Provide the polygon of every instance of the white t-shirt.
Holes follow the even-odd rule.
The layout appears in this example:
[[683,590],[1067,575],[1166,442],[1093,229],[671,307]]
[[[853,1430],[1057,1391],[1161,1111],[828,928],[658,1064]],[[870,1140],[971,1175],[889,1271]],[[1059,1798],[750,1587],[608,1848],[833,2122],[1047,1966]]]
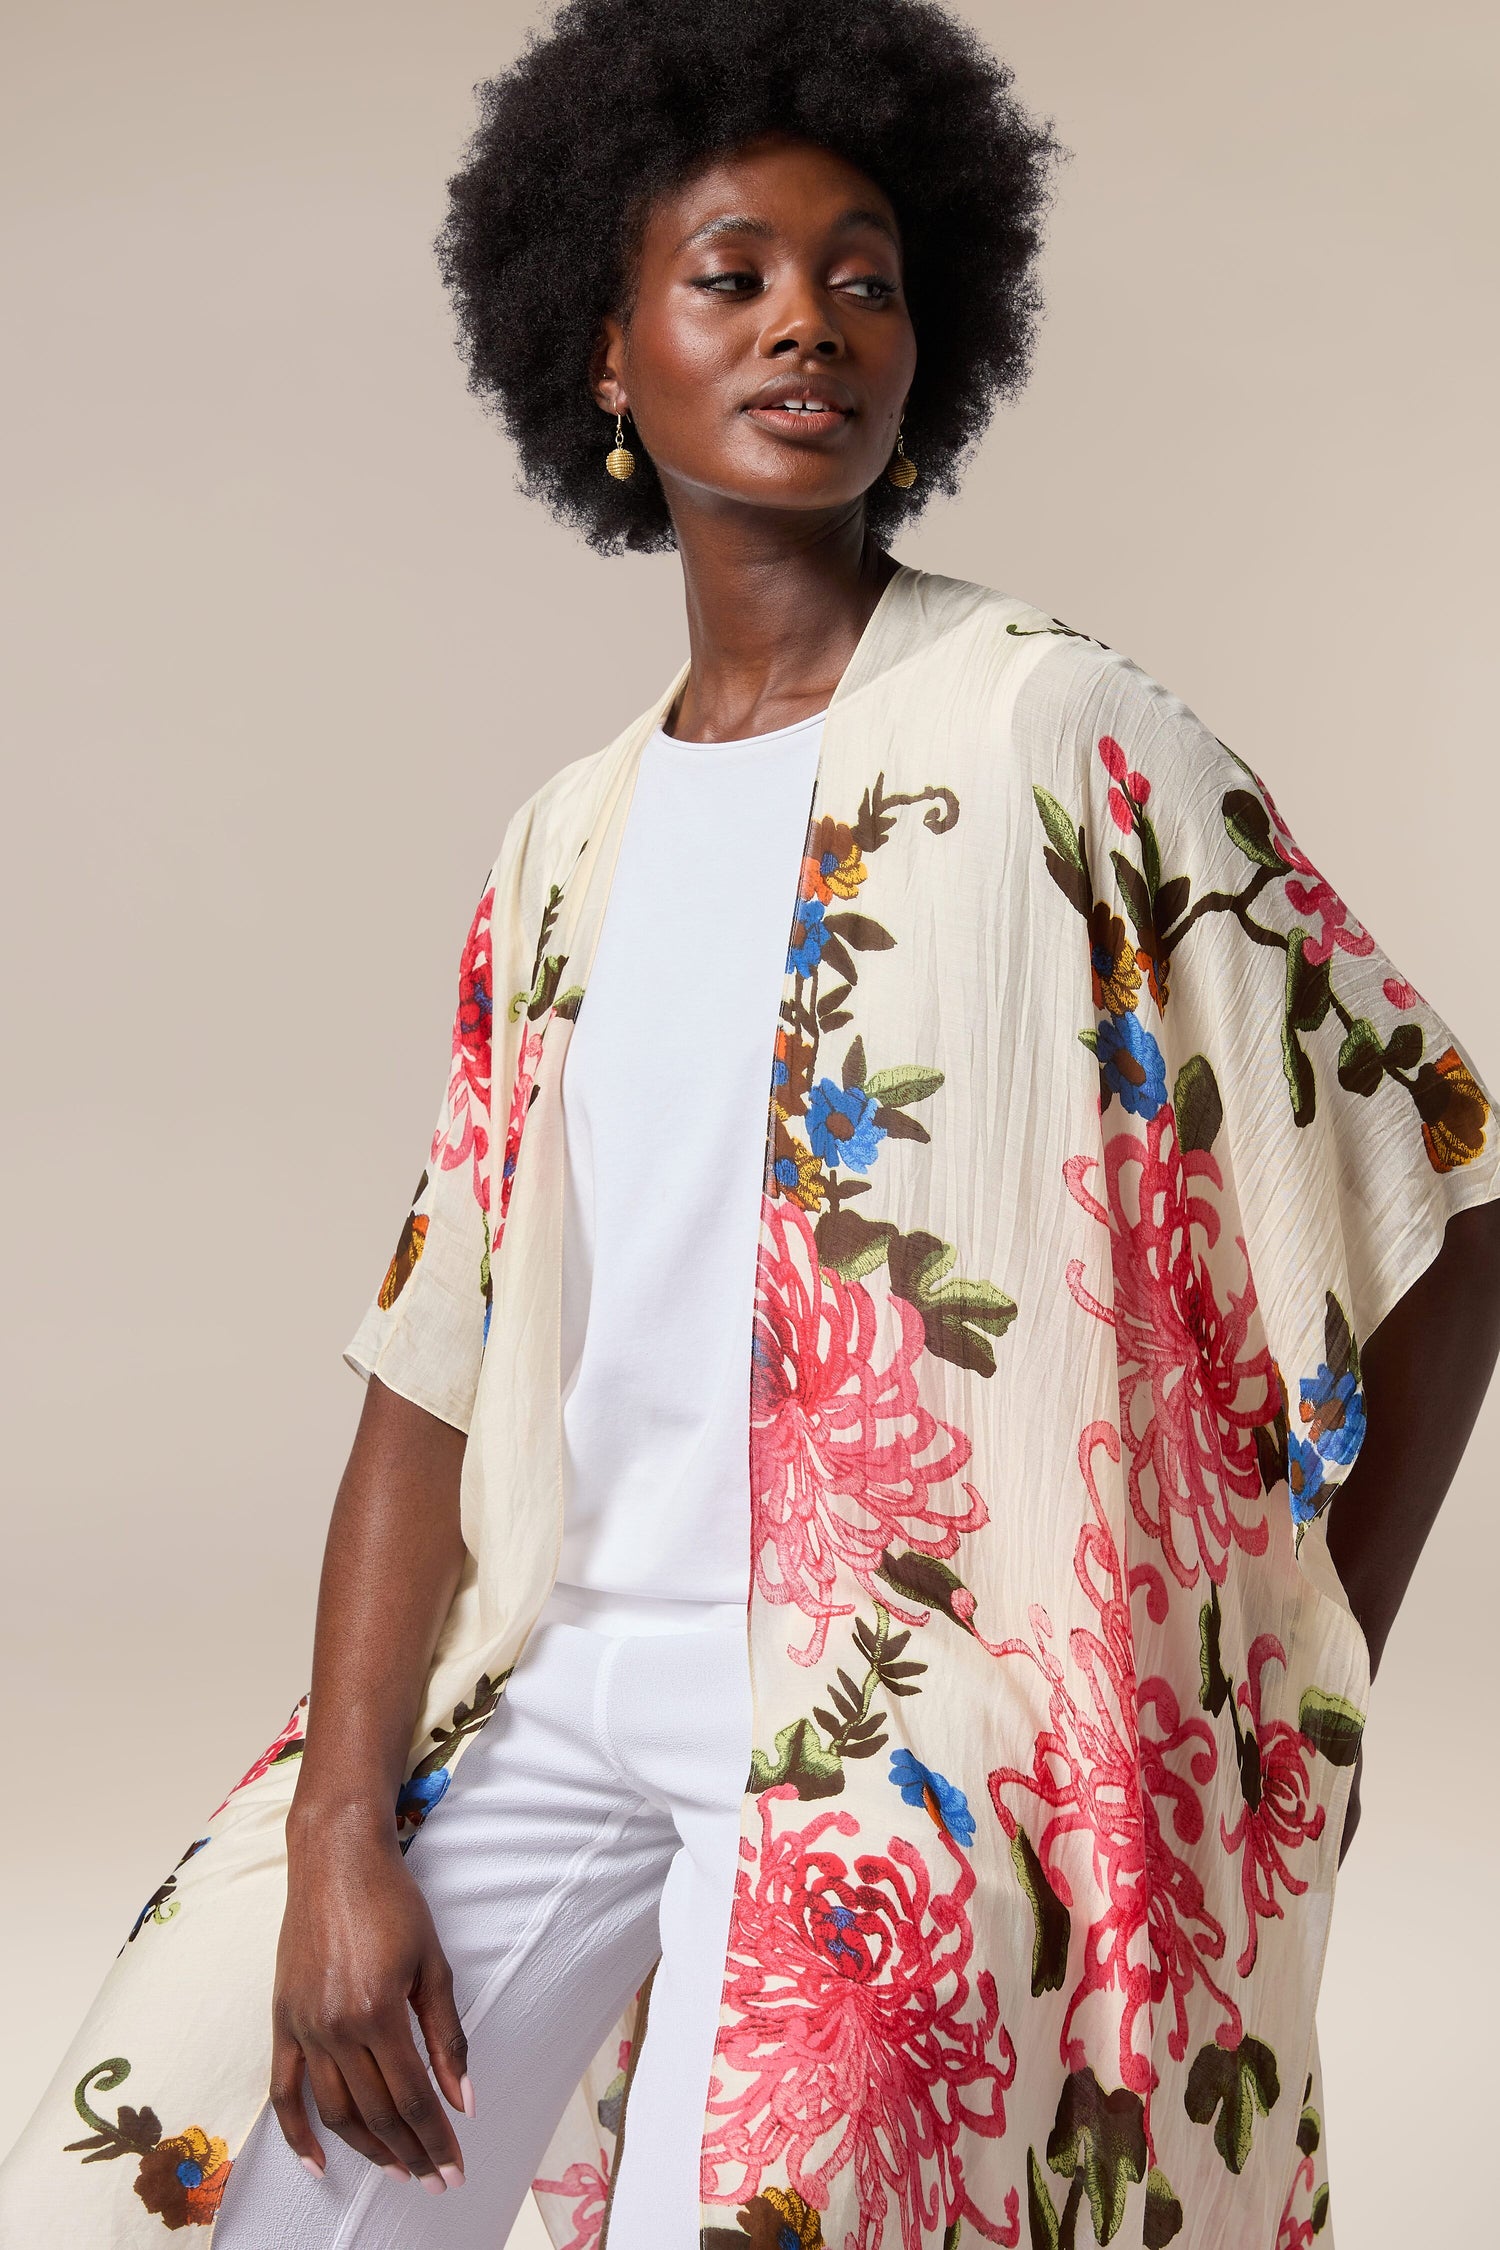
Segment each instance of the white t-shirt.
[[750,1592],[749,1369],[762,1168],[774,1042],[823,721],[822,716],[735,742],[688,743],[656,730],[643,752],[598,945],[566,1057],[562,1087],[566,1153],[562,1326],[565,1506],[558,1584],[615,1595],[742,1603]]

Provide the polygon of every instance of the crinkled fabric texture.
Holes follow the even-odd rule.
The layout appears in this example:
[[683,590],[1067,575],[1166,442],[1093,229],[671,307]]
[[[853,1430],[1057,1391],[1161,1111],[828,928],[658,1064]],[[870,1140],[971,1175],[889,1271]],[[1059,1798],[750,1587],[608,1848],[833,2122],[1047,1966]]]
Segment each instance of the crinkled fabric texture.
[[[1267,785],[1182,702],[1120,654],[1003,593],[905,568],[889,583],[827,713],[769,1090],[757,1299],[745,1343],[755,1571],[747,1621],[756,1725],[702,2154],[704,2250],[918,2250],[938,2241],[1294,2250],[1332,2239],[1313,2019],[1369,1668],[1322,1535],[1365,1433],[1361,1346],[1438,1251],[1449,1216],[1496,1195],[1496,1121],[1473,1059],[1301,848]],[[557,1349],[562,1176],[558,1075],[580,1007],[641,747],[684,673],[610,747],[558,774],[512,821],[463,950],[450,1076],[418,1191],[350,1359],[469,1433],[462,1502],[468,1561],[432,1670],[396,1814],[404,1837],[441,1813],[452,1766],[493,1711],[552,1581],[561,1519]],[[149,1902],[0,2182],[0,2232],[118,2250],[212,2223],[228,2169],[264,2098],[270,1982],[304,1704]],[[559,2250],[600,2243],[634,2021],[625,2018],[561,2118],[538,2200]],[[659,1035],[641,1055],[641,1097],[661,1113],[662,1163],[640,1192],[669,1198],[678,1023],[712,1001],[665,898]],[[731,887],[734,836],[713,843]]]

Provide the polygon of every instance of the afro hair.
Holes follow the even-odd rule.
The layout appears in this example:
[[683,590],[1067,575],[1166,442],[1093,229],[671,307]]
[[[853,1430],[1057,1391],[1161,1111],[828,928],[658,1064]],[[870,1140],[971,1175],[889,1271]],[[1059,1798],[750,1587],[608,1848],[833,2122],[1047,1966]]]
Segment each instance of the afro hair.
[[520,485],[603,553],[668,551],[676,544],[663,489],[646,457],[627,487],[602,473],[609,427],[588,387],[588,363],[605,314],[628,315],[634,248],[651,202],[721,153],[774,131],[832,150],[878,183],[894,207],[903,237],[905,291],[919,352],[906,412],[906,448],[922,464],[920,486],[903,494],[881,477],[867,492],[867,528],[883,544],[934,490],[956,491],[961,461],[986,427],[996,403],[1025,382],[1040,303],[1035,271],[1053,160],[1070,153],[1011,96],[1012,73],[967,27],[929,0],[857,0],[820,20],[799,0],[567,0],[544,28],[532,32],[512,68],[478,88],[481,120],[449,189],[449,212],[436,244],[474,393],[498,414],[520,453]]

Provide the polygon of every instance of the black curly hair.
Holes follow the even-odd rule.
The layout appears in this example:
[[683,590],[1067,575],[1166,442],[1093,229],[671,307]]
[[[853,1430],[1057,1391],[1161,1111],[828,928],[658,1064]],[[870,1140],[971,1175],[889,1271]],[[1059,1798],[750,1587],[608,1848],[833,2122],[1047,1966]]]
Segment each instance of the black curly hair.
[[482,119],[456,176],[436,250],[455,308],[472,391],[497,411],[521,454],[521,490],[543,501],[601,552],[669,550],[676,544],[661,484],[644,456],[627,486],[602,473],[610,430],[587,386],[588,361],[605,314],[628,316],[635,250],[650,203],[717,155],[773,130],[828,148],[875,180],[894,206],[903,236],[906,296],[918,343],[918,366],[906,408],[906,450],[920,462],[920,483],[905,495],[881,478],[867,492],[867,527],[881,544],[936,490],[956,491],[961,460],[986,427],[996,401],[1024,383],[1040,301],[1034,273],[1052,159],[1071,154],[1010,95],[1013,72],[934,0],[851,0],[821,19],[800,0],[568,0],[507,71],[478,88]]

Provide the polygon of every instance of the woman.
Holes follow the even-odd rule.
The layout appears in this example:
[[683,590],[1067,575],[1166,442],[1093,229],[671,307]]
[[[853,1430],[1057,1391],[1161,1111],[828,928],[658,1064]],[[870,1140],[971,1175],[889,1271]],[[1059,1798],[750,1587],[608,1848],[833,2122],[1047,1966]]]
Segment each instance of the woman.
[[575,0],[487,96],[441,246],[478,390],[502,410],[532,490],[604,550],[675,548],[688,602],[689,660],[615,743],[566,765],[512,819],[463,948],[450,1082],[397,1253],[348,1353],[369,1388],[327,1541],[310,1696],[150,1901],[0,2184],[6,2241],[127,2245],[202,2226],[223,2250],[500,2244],[533,2181],[555,2243],[870,2250],[899,2243],[1303,2245],[1328,2229],[1313,2010],[1374,1666],[1500,1346],[1496,1122],[1472,1064],[1303,853],[1253,771],[1129,660],[1013,596],[896,565],[886,547],[1025,372],[1051,140],[968,32],[917,0],[876,0],[833,38],[782,0],[749,11]]

